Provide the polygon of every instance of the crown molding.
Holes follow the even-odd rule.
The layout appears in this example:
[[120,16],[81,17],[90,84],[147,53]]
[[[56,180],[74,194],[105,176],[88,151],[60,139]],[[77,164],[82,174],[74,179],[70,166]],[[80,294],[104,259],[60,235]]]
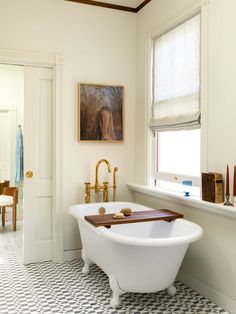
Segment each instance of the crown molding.
[[66,0],[64,1],[74,2],[82,4],[97,6],[105,8],[113,9],[123,11],[134,13],[136,13],[140,11],[143,7],[151,1],[152,0],[146,0],[142,2],[139,6],[135,8],[126,6],[119,5],[107,3],[105,2],[90,0]]
[[136,9],[136,14],[138,12],[145,6],[150,2],[152,1],[150,0],[146,0],[142,2]]
[[0,49],[0,63],[8,64],[25,65],[35,65],[44,67],[52,67],[55,65],[62,65],[64,64],[64,60],[63,55],[57,54],[52,54],[40,53],[25,51],[16,50]]

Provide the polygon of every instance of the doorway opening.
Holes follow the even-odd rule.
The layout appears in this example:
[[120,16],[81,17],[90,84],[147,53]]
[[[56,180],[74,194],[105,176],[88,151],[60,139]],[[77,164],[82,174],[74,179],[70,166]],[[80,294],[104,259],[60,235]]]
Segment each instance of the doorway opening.
[[[8,205],[12,204],[12,206],[1,207],[1,227],[0,238],[8,238],[16,239],[16,237],[22,237],[23,220],[24,200],[23,166],[23,141],[24,119],[24,67],[22,66],[0,64],[0,190],[0,194],[2,194],[7,197],[12,199]],[[14,217],[14,210],[16,213],[16,220]]]
[[[23,234],[24,244],[23,249],[24,263],[38,262],[48,260],[59,262],[63,262],[63,221],[62,198],[62,82],[62,72],[64,60],[62,55],[54,54],[46,54],[26,51],[8,50],[0,49],[0,66],[6,66],[10,68],[22,69],[24,108],[22,115],[24,116],[23,123],[15,123],[17,131],[19,124],[24,131],[24,170],[25,174],[22,198],[23,210],[22,216],[24,223]],[[12,110],[11,113],[16,115],[16,111]],[[1,230],[1,219],[0,221],[0,232]]]

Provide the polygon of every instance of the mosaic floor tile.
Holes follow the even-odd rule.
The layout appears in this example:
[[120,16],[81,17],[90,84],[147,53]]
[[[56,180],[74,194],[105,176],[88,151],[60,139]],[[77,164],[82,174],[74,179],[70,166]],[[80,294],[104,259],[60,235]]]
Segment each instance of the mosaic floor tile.
[[3,314],[72,314],[176,314],[230,314],[218,307],[210,301],[189,288],[180,282],[176,282],[177,293],[174,297],[170,297],[165,291],[147,294],[127,293],[121,296],[121,304],[116,310],[112,309],[110,305],[111,291],[109,285],[107,276],[94,264],[89,275],[83,275],[81,271],[83,264],[82,260],[76,260],[59,264],[51,262],[47,262],[27,265],[23,265],[22,250],[22,229],[19,223],[18,229],[15,233],[11,231],[11,225],[7,225],[4,229],[0,229],[0,289],[1,293],[0,302],[0,313]]

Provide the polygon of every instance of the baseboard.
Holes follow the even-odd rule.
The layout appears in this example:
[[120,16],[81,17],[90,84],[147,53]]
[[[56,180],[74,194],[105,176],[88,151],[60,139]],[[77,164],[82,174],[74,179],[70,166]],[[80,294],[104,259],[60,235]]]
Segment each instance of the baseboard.
[[81,249],[76,249],[74,250],[65,250],[64,253],[64,261],[70,261],[76,259],[80,259],[81,257]]
[[209,286],[203,282],[183,271],[179,271],[177,278],[179,280],[184,283],[188,286],[213,302],[225,310],[231,313],[232,314],[236,314],[236,300],[234,300],[215,289]]

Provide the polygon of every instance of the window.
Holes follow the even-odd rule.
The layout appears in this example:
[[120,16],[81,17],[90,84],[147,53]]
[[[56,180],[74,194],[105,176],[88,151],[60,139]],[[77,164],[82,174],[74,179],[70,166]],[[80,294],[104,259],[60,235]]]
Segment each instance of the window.
[[183,180],[191,180],[194,186],[199,186],[200,182],[200,139],[201,135],[200,128],[200,15],[196,15],[190,19],[166,33],[154,39],[153,62],[153,92],[152,115],[150,122],[150,127],[155,137],[153,141],[154,170],[151,177],[157,182],[160,187],[181,191],[182,187],[181,184]]

